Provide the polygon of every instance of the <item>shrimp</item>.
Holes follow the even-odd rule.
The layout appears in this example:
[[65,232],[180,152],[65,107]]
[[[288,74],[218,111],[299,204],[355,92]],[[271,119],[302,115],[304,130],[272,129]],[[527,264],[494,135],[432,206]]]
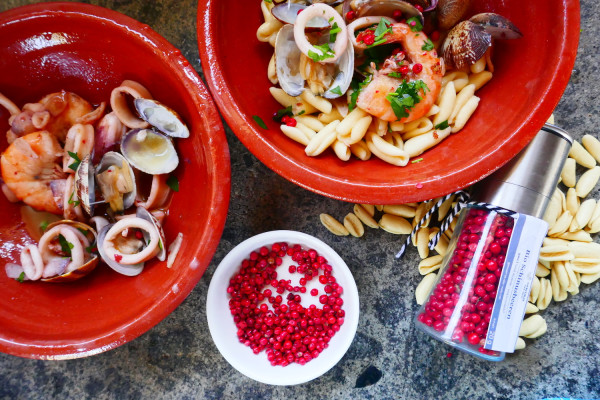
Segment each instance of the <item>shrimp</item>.
[[13,194],[20,200],[34,208],[41,211],[46,211],[56,214],[62,214],[62,195],[58,196],[55,192],[57,187],[64,187],[64,182],[66,175],[62,170],[62,163],[63,151],[56,137],[46,131],[41,131],[28,134],[17,139],[5,150],[0,159],[0,166],[3,180]]
[[39,103],[43,105],[50,114],[50,119],[44,127],[44,129],[56,136],[61,142],[65,141],[69,129],[94,110],[91,104],[76,94],[69,92],[63,91],[50,94],[41,99]]
[[[404,80],[388,76],[389,72],[394,72],[390,62],[384,63],[384,69],[374,72],[371,82],[361,90],[356,103],[358,107],[379,118],[386,121],[394,121],[407,122],[415,120],[425,115],[434,104],[441,90],[444,69],[442,63],[435,50],[424,51],[427,41],[427,36],[422,32],[413,32],[407,24],[395,22],[392,26],[392,32],[386,35],[387,43],[401,42],[407,56],[410,60],[410,70],[404,79],[410,81],[416,81],[421,80],[427,87],[419,103],[408,111],[409,116],[399,119],[396,115],[389,101],[386,97],[397,89]],[[414,66],[419,64],[423,67],[421,71],[415,72]],[[400,69],[395,67],[396,72]]]

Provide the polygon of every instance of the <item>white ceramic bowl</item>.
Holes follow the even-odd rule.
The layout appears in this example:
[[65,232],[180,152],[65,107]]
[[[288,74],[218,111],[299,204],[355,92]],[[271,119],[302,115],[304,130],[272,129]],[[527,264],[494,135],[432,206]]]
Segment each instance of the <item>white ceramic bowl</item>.
[[[359,300],[358,291],[353,277],[346,264],[334,250],[319,239],[303,233],[294,231],[281,230],[263,233],[250,238],[239,244],[221,261],[214,274],[210,284],[206,306],[208,323],[211,335],[217,347],[225,359],[242,374],[260,382],[275,385],[293,385],[303,383],[319,377],[333,367],[341,359],[348,349],[355,335],[359,318]],[[240,343],[236,334],[237,330],[229,309],[229,296],[227,292],[229,281],[239,270],[243,260],[249,257],[249,254],[263,246],[269,246],[277,242],[285,242],[290,245],[299,244],[305,249],[314,248],[321,256],[325,257],[333,268],[333,275],[344,291],[341,297],[344,301],[345,318],[344,323],[329,343],[329,347],[323,350],[320,355],[303,366],[294,363],[284,367],[271,365],[264,351],[255,356],[251,348]],[[323,294],[322,287],[315,279],[307,284],[307,293],[302,294],[302,305],[307,308],[309,304],[318,304],[318,296],[314,297],[309,294],[313,286],[320,288],[319,294]],[[292,279],[292,285],[298,285],[299,274],[289,274],[286,261],[286,257],[283,264],[277,268],[278,279]],[[284,299],[287,293],[283,293]]]

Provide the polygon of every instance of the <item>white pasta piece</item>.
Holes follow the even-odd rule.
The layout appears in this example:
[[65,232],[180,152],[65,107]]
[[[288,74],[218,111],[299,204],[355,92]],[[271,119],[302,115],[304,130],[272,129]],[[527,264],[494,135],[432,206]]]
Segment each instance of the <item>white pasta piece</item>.
[[325,151],[336,139],[336,133],[335,129],[339,122],[340,121],[334,121],[327,125],[314,136],[309,142],[305,149],[305,153],[309,156],[315,156],[319,155]]
[[588,242],[592,242],[593,240],[590,234],[582,230],[578,230],[580,231],[570,232],[565,232],[557,235],[558,238],[564,239],[570,241]]
[[442,221],[446,216],[449,211],[452,208],[452,204],[454,200],[455,196],[454,195],[449,198],[443,202],[438,210],[438,221]]
[[554,225],[550,228],[548,232],[548,236],[552,236],[560,234],[566,232],[570,225],[573,217],[571,213],[566,209],[559,217]]
[[303,132],[309,140],[316,135],[316,131],[307,126],[302,123],[298,121],[296,125],[296,129],[297,128]]
[[551,272],[551,279],[550,277],[553,299],[554,301],[558,302],[566,300],[568,296],[567,291],[562,288],[557,277],[557,272],[553,269]]
[[454,123],[455,120],[461,108],[467,103],[470,98],[474,96],[475,90],[475,85],[469,84],[460,91],[456,97],[455,103],[451,113],[449,119],[448,118],[449,123]]
[[581,274],[581,282],[587,284],[591,284],[600,279],[600,272],[593,274]]
[[290,96],[282,89],[274,87],[270,87],[269,89],[270,93],[275,100],[281,105],[284,107],[287,107],[295,105],[297,101],[294,97]]
[[[543,246],[547,246],[564,245],[568,246],[570,242],[567,240],[562,239],[558,238],[547,237],[543,239]],[[550,265],[547,263],[543,264],[546,265]]]
[[337,132],[337,137],[338,141],[342,142],[348,146],[356,143],[362,140],[370,126],[373,119],[371,116],[366,116],[359,119],[349,132],[346,134],[344,134]]
[[309,89],[305,89],[300,96],[300,98],[318,110],[326,114],[330,113],[333,108],[332,104],[328,100],[324,98],[319,96],[315,96]]
[[278,83],[278,79],[275,66],[275,56],[274,53],[270,60],[268,65],[267,74],[269,80],[272,84],[276,84]]
[[592,135],[587,134],[583,136],[582,141],[583,146],[588,152],[596,161],[600,163],[600,141]]
[[566,208],[572,215],[576,214],[579,208],[580,202],[575,189],[570,187],[567,191],[566,196]]
[[545,278],[540,278],[540,292],[537,299],[536,306],[541,310],[546,309],[550,303],[552,299],[552,289],[551,284],[549,280]]
[[526,344],[524,340],[520,337],[518,337],[515,346],[515,350],[521,350],[525,348],[526,348]]
[[399,121],[393,121],[395,122],[390,122],[389,125],[390,130],[394,132],[402,132],[404,129],[404,123],[403,123]]
[[342,121],[344,117],[342,116],[338,110],[334,108],[329,114],[321,113],[317,117],[320,122],[324,124],[328,124],[333,121],[336,120]]
[[600,243],[589,243],[571,242],[567,245],[576,258],[600,259]]
[[594,259],[576,258],[572,260],[570,266],[573,271],[583,274],[594,274],[600,272],[600,259]]
[[525,335],[526,338],[531,339],[537,338],[547,332],[547,324],[545,320],[543,320],[543,322],[539,329],[531,334],[527,335]]
[[547,121],[546,122],[550,124],[555,124],[555,118],[554,114],[551,114]]
[[588,199],[581,204],[574,217],[571,227],[570,231],[573,232],[584,228],[588,224],[591,219],[593,213],[596,206],[596,201],[593,199]]
[[397,234],[408,234],[411,232],[412,228],[411,224],[405,219],[401,217],[396,216],[389,214],[383,214],[379,222],[379,227],[386,231],[390,233]]
[[536,314],[527,318],[522,322],[519,333],[519,336],[527,336],[532,334],[537,331],[542,327],[545,322],[544,318],[537,314]]
[[568,157],[565,163],[561,173],[561,178],[564,185],[570,188],[574,187],[576,183],[576,161],[572,158]]
[[364,234],[364,227],[359,218],[353,213],[348,213],[342,222],[344,226],[352,236],[357,237],[362,237]]
[[409,160],[409,156],[407,152],[390,144],[373,132],[367,132],[365,139],[368,149],[379,158],[388,163],[399,166],[406,166]]
[[528,302],[526,306],[525,314],[532,314],[537,312],[540,310],[535,305],[529,302]]
[[550,273],[550,269],[549,269],[545,266],[542,264],[538,262],[535,275],[538,277],[545,277],[549,275]]
[[280,126],[281,131],[289,138],[293,140],[306,146],[309,144],[310,140],[307,136],[302,130],[297,127],[286,126],[285,124]]
[[455,87],[454,82],[449,82],[442,90],[439,96],[439,104],[440,110],[434,117],[433,121],[433,125],[437,125],[444,121],[448,120],[453,110],[456,99],[456,91]]
[[417,233],[414,237],[416,238],[416,246],[420,257],[423,259],[427,258],[429,254],[429,227],[422,227]]
[[567,287],[566,286],[566,291],[573,293],[577,291],[579,286],[580,281],[577,277],[575,272],[572,267],[572,265],[570,262],[566,262],[564,265],[569,281],[569,283]]
[[414,218],[416,214],[416,208],[403,204],[397,205],[383,205],[383,212],[394,215],[400,216],[406,218]]
[[455,70],[447,73],[442,77],[442,87],[446,86],[449,82],[451,82],[457,77],[459,73],[465,73],[460,71]]
[[360,119],[365,117],[369,115],[363,110],[356,106],[353,111],[348,114],[340,123],[336,128],[337,134],[344,136],[349,135],[352,129],[357,123]]
[[445,255],[447,252],[449,244],[449,239],[445,235],[441,235],[434,249],[437,252],[441,255]]
[[338,140],[335,140],[331,146],[334,152],[340,160],[344,161],[348,161],[350,159],[351,153],[350,148],[344,143]]
[[457,132],[465,126],[471,116],[475,111],[479,103],[480,98],[476,96],[471,96],[468,100],[458,113],[454,121],[454,125],[452,128],[452,133]]
[[384,136],[388,131],[388,126],[389,126],[388,122],[379,118],[373,118],[372,122],[372,126],[371,130],[375,132],[380,136]]
[[425,275],[421,281],[417,286],[415,290],[415,298],[418,305],[424,304],[428,297],[432,289],[436,279],[437,274],[433,273],[428,273],[430,274]]
[[570,157],[576,160],[577,163],[587,168],[592,168],[596,166],[596,161],[592,155],[577,141],[575,140],[572,144],[569,154]]
[[536,277],[534,277],[532,281],[531,289],[529,298],[529,302],[534,303],[537,301],[538,296],[540,292],[540,279]]
[[482,57],[469,67],[470,71],[473,73],[479,73],[485,70],[486,66],[486,57]]
[[557,262],[553,263],[553,271],[555,271],[558,282],[563,289],[566,290],[569,286],[569,278],[567,272],[565,268],[564,262]]
[[468,83],[470,84],[474,84],[475,85],[475,89],[476,91],[483,87],[486,83],[490,81],[493,75],[491,72],[487,71],[482,71],[482,72],[475,74],[471,74],[468,79]]
[[569,247],[564,245],[554,245],[550,246],[543,246],[540,251],[539,259],[543,261],[560,261],[571,260],[575,258]]
[[557,188],[553,194],[553,198],[556,198],[559,202],[561,206],[561,210],[564,211],[566,210],[566,198],[565,194],[561,190]]
[[349,109],[348,102],[344,100],[344,99],[340,97],[340,98],[329,100],[333,103],[334,109],[338,111],[338,112],[341,116],[343,118],[347,116],[349,112]]
[[329,231],[335,235],[340,236],[347,236],[350,234],[344,225],[343,225],[329,214],[322,213],[320,216],[320,221]]
[[562,211],[562,208],[560,204],[560,200],[557,201],[554,196],[550,200],[543,218],[548,224],[549,226],[553,226],[556,222]]
[[365,161],[371,158],[371,152],[369,149],[367,145],[363,140],[359,142],[351,145],[350,148],[351,153],[357,157],[359,159]]
[[469,84],[469,75],[465,72],[461,71],[452,81],[454,85],[456,93],[457,93]]
[[361,207],[366,211],[367,211],[370,216],[374,216],[375,214],[375,206],[370,204],[360,204]]
[[404,150],[411,158],[419,155],[430,148],[436,145],[449,136],[451,132],[451,128],[449,127],[442,130],[434,130],[408,140],[404,144]]
[[368,205],[355,204],[353,210],[354,214],[360,219],[363,224],[375,229],[379,228],[378,224],[373,218],[374,213],[368,212]]
[[297,120],[297,122],[302,124],[306,126],[316,132],[317,132],[324,128],[325,124],[322,122],[316,117],[312,115],[301,115],[293,117]]
[[388,132],[387,134],[383,136],[384,140],[396,147],[400,149],[404,149],[404,142],[400,133],[396,132]]
[[413,125],[412,122],[409,128],[409,124],[406,124],[405,129],[405,133],[402,134],[402,138],[405,140],[424,134],[430,131],[434,128],[433,123],[428,117],[423,117],[415,121],[417,124]]
[[444,257],[440,255],[436,255],[424,259],[419,263],[418,270],[421,275],[426,275],[434,271],[438,270],[441,266],[442,261]]
[[576,185],[575,189],[578,196],[582,198],[587,196],[594,188],[600,178],[600,166],[595,166],[582,174],[579,180]]

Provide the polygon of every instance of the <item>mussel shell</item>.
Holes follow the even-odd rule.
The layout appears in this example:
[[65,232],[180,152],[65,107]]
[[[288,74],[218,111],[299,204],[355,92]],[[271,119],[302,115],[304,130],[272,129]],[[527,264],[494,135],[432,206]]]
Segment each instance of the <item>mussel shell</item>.
[[141,171],[151,175],[164,174],[171,172],[178,166],[179,160],[176,150],[170,138],[157,131],[150,129],[135,129],[126,133],[123,137],[121,143],[121,153],[131,165]]
[[105,238],[106,234],[114,224],[110,224],[103,227],[98,234],[98,241],[97,247],[101,257],[104,262],[111,268],[117,272],[123,275],[130,276],[137,276],[143,271],[144,267],[144,263],[140,263],[131,265],[127,265],[121,264],[110,258],[109,258],[104,250],[103,245]]
[[438,26],[440,29],[447,30],[451,28],[462,19],[468,9],[470,4],[470,0],[439,0],[436,10],[437,10]]
[[94,168],[92,164],[90,154],[81,160],[80,164],[75,173],[75,189],[76,195],[86,213],[91,216],[93,215],[93,204],[95,201],[95,189]]
[[[156,229],[159,235],[159,253],[155,256],[161,261],[165,261],[166,257],[166,241],[165,237],[164,232],[160,223],[149,211],[142,207],[138,207],[136,211],[136,216],[145,220],[152,223]],[[143,233],[144,239],[148,242],[150,239],[150,235],[144,231]]]
[[295,41],[294,36],[294,26],[289,24],[283,26],[277,34],[275,45],[275,59],[277,78],[282,89],[289,95],[293,97],[299,96],[304,89],[304,80],[299,70],[301,54],[302,54]]
[[[294,24],[296,20],[298,13],[308,7],[308,6],[304,4],[294,3],[283,3],[274,6],[271,10],[272,15],[281,22],[285,24]],[[306,26],[308,28],[320,29],[329,28],[330,26],[328,22],[325,18],[314,18],[308,22]]]
[[479,14],[476,14],[468,20],[483,27],[485,31],[491,35],[495,39],[516,39],[523,36],[520,30],[508,19],[496,13],[483,13]]
[[[137,195],[137,191],[135,175],[133,170],[130,164],[126,158],[121,154],[117,152],[106,152],[100,162],[96,168],[96,174],[99,174],[105,171],[112,166],[116,166],[120,168],[125,164],[128,171],[133,182],[133,189],[131,192],[123,194],[123,205],[124,209],[127,209],[133,205],[135,201]],[[114,210],[117,211],[123,211],[121,210]]]
[[402,12],[404,18],[406,19],[414,17],[418,17],[422,25],[424,22],[424,18],[421,12],[411,4],[409,2],[400,0],[345,0],[347,1],[344,5],[344,17],[347,13],[346,8],[348,11],[352,10],[356,11],[357,18],[368,16],[381,16],[392,17],[394,12],[398,10]]
[[135,107],[141,119],[142,119],[166,135],[179,138],[189,138],[189,130],[178,113],[161,103],[153,99],[137,98],[134,102]]
[[[95,269],[99,262],[99,257],[93,253],[93,257],[79,268],[75,270],[53,277],[40,279],[45,282],[58,283],[65,283],[77,280],[85,276]],[[97,238],[96,230],[88,225],[78,221],[66,220],[61,220],[48,225],[47,230],[49,230],[58,225],[65,224],[72,226],[82,231],[87,231],[86,237],[90,240],[91,243],[95,242]]]
[[449,32],[442,46],[442,55],[447,66],[452,66],[458,69],[463,69],[473,64],[480,59],[491,45],[491,35],[486,32],[483,27],[470,21],[462,21]]

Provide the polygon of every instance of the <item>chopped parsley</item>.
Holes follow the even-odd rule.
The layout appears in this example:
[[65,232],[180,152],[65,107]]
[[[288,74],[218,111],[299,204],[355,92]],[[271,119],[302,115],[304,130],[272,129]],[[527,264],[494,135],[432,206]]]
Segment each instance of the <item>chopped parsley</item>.
[[268,3],[272,3],[272,0],[264,0],[264,2]]
[[74,171],[76,171],[79,166],[81,162],[81,161],[78,156],[77,153],[69,151],[68,152],[69,156],[76,161],[67,167],[71,169]]
[[301,116],[301,115],[305,114],[305,110],[304,109],[302,110],[299,112],[298,112],[297,116]]
[[375,37],[375,42],[376,42],[382,39],[385,35],[385,34],[393,32],[392,31],[392,26],[383,18],[382,18],[379,23],[374,33]]
[[61,247],[62,252],[66,254],[70,257],[71,255],[71,251],[74,247],[74,245],[66,240],[66,238],[61,234],[59,234],[58,237],[59,243]]
[[353,79],[351,82],[351,86],[350,86],[353,91],[350,96],[350,102],[348,106],[350,113],[356,106],[356,102],[361,90],[370,83],[372,79],[372,75],[369,75],[361,82]]
[[255,122],[262,128],[264,129],[268,129],[266,124],[265,123],[259,116],[255,115],[252,116],[252,117]]
[[21,273],[17,279],[16,279],[19,283],[23,283],[25,278],[25,274],[26,273],[22,272]]
[[399,120],[409,116],[409,112],[414,106],[420,102],[422,98],[420,94],[421,90],[424,93],[429,90],[426,84],[421,80],[408,82],[404,80],[398,87],[395,92],[390,93],[385,97],[389,101],[396,116]]
[[333,93],[341,96],[343,94],[339,86],[336,86],[336,87],[330,90]]
[[313,47],[322,52],[319,54],[311,50],[308,51],[308,55],[313,61],[318,62],[322,61],[326,59],[335,57],[335,55],[332,49],[330,48],[329,43],[324,43],[326,44],[318,45],[313,45]]
[[392,72],[388,74],[389,77],[398,78],[403,78],[403,75],[401,73],[397,72]]
[[163,249],[162,240],[159,239],[158,244],[159,249],[162,251]]
[[422,159],[424,158],[418,158],[420,159],[412,160],[411,163],[418,163],[424,160]]
[[281,123],[283,117],[286,116],[291,117],[293,116],[292,107],[293,106],[288,106],[288,107],[278,110],[273,116],[273,120],[276,122]]
[[68,203],[69,204],[73,205],[73,207],[77,207],[80,203],[80,201],[78,200],[73,200],[73,198],[74,192],[72,192],[69,198]]
[[42,221],[40,224],[40,228],[42,232],[45,232],[46,231],[49,224],[49,222],[47,221]]
[[425,51],[429,51],[434,49],[434,45],[432,41],[429,39],[427,39],[421,49]]
[[407,24],[413,32],[418,32],[422,31],[423,27],[418,17],[410,17],[406,22]]
[[[337,37],[337,35],[340,31],[341,33],[341,29],[337,24],[337,22],[334,22],[331,29],[329,33],[330,35],[330,40],[331,42],[335,42]],[[333,16],[330,21],[333,20]]]
[[179,190],[179,182],[176,176],[172,175],[171,175],[167,178],[166,183],[173,191],[178,192]]
[[434,126],[435,129],[443,130],[449,127],[448,120],[445,120]]
[[97,247],[95,239],[94,242],[89,245],[91,246],[86,247],[85,250],[88,253],[92,253],[97,251]]

